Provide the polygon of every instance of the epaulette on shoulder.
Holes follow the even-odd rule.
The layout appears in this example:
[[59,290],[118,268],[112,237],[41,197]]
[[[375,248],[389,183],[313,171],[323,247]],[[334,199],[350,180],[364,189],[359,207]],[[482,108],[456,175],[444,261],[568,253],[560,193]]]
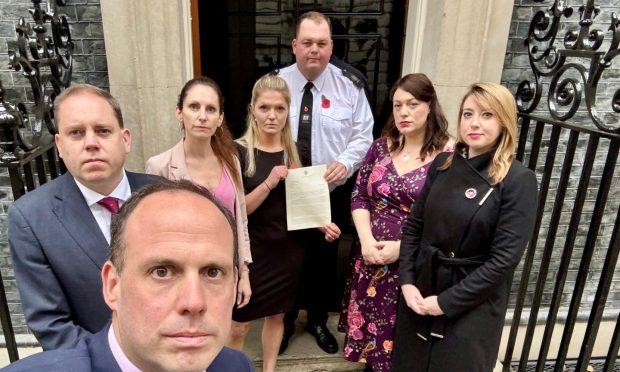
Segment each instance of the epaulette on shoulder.
[[361,89],[363,89],[365,85],[365,81],[354,73],[354,72],[349,70],[345,68],[342,68],[342,72],[344,76],[351,80],[355,86]]

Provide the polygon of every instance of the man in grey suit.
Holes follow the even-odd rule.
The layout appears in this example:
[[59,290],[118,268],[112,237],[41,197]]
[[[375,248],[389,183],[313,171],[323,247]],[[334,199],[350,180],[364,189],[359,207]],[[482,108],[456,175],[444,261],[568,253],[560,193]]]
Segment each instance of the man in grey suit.
[[101,330],[110,319],[110,312],[101,293],[102,282],[100,273],[107,256],[110,238],[110,217],[133,192],[155,179],[151,176],[127,172],[122,168],[131,147],[131,133],[124,125],[119,103],[107,92],[91,85],[73,85],[61,93],[54,102],[56,122],[58,130],[55,140],[60,155],[68,169],[67,173],[23,196],[8,209],[9,241],[16,279],[27,323],[42,346],[46,350],[75,346],[82,337]]
[[6,372],[44,371],[49,372],[79,371],[86,372],[162,371],[252,372],[253,368],[250,359],[240,352],[225,347],[232,321],[232,310],[236,297],[236,287],[239,276],[237,268],[237,238],[233,216],[217,200],[209,191],[186,180],[172,181],[162,179],[157,183],[146,186],[132,196],[113,219],[109,257],[102,270],[103,296],[107,304],[112,310],[112,321],[99,332],[83,337],[75,348],[47,351],[21,360],[7,367]]

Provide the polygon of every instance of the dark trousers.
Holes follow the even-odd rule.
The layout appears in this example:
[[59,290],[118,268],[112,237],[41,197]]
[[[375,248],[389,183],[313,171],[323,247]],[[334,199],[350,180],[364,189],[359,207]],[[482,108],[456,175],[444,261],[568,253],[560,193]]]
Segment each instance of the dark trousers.
[[[305,255],[304,264],[297,296],[297,308],[307,310],[307,325],[325,325],[327,320],[327,312],[332,311],[339,312],[341,306],[344,286],[344,282],[338,279],[337,271],[338,263],[338,252],[340,239],[330,243],[326,242],[323,234],[317,229],[306,230],[305,245]],[[344,184],[334,189],[330,194],[332,221],[337,224],[343,233],[347,231],[351,224],[350,202],[351,192],[356,179],[355,175]],[[285,325],[292,327],[298,314],[297,309],[286,314],[284,319]]]

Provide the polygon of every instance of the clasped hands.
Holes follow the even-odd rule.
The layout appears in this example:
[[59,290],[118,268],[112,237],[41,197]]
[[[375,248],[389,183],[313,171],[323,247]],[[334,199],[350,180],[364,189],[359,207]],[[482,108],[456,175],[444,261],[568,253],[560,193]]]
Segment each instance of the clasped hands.
[[416,287],[412,284],[406,284],[401,286],[402,293],[408,307],[418,314],[423,315],[439,316],[444,314],[438,303],[437,295],[435,295],[424,298]]
[[361,241],[362,256],[367,263],[375,265],[381,265],[390,264],[398,260],[400,251],[400,241],[377,241],[374,239],[370,239],[367,241]]

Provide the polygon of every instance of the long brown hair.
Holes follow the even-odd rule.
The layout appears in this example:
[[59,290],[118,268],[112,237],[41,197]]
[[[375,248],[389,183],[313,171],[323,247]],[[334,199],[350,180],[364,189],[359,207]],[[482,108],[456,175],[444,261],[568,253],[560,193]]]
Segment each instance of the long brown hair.
[[[500,135],[492,152],[493,157],[489,169],[489,175],[493,180],[494,184],[500,183],[506,176],[513,160],[516,148],[517,118],[517,110],[515,98],[509,90],[503,86],[495,83],[478,82],[471,85],[462,100],[459,111],[457,138],[455,149],[462,148],[466,149],[467,147],[461,135],[460,121],[463,114],[463,107],[467,98],[472,97],[477,106],[486,111],[492,112],[499,122],[502,128]],[[457,150],[447,158],[445,163],[439,167],[440,170],[447,169],[452,164],[453,158],[457,152]]]
[[[235,184],[238,188],[242,188],[241,176],[237,171],[236,158],[238,154],[236,147],[227,123],[224,116],[222,124],[211,138],[211,145],[216,156],[229,171],[233,178]],[[215,91],[218,97],[219,107],[219,113],[224,114],[224,98],[221,90],[218,84],[211,78],[204,76],[198,76],[188,81],[183,87],[179,95],[177,103],[177,108],[182,111],[184,101],[190,89],[196,85],[202,85],[210,87]]]
[[[390,91],[390,100],[392,100],[397,89],[401,89],[411,94],[418,100],[427,103],[430,109],[426,123],[425,136],[423,144],[420,150],[420,156],[421,160],[444,148],[449,139],[448,128],[448,123],[443,113],[440,105],[433,85],[426,75],[421,73],[416,73],[403,76],[393,85]],[[404,146],[404,141],[401,141],[402,136],[396,127],[394,115],[391,114],[382,132],[381,136],[387,138],[390,143],[389,151],[394,152],[402,150]]]

